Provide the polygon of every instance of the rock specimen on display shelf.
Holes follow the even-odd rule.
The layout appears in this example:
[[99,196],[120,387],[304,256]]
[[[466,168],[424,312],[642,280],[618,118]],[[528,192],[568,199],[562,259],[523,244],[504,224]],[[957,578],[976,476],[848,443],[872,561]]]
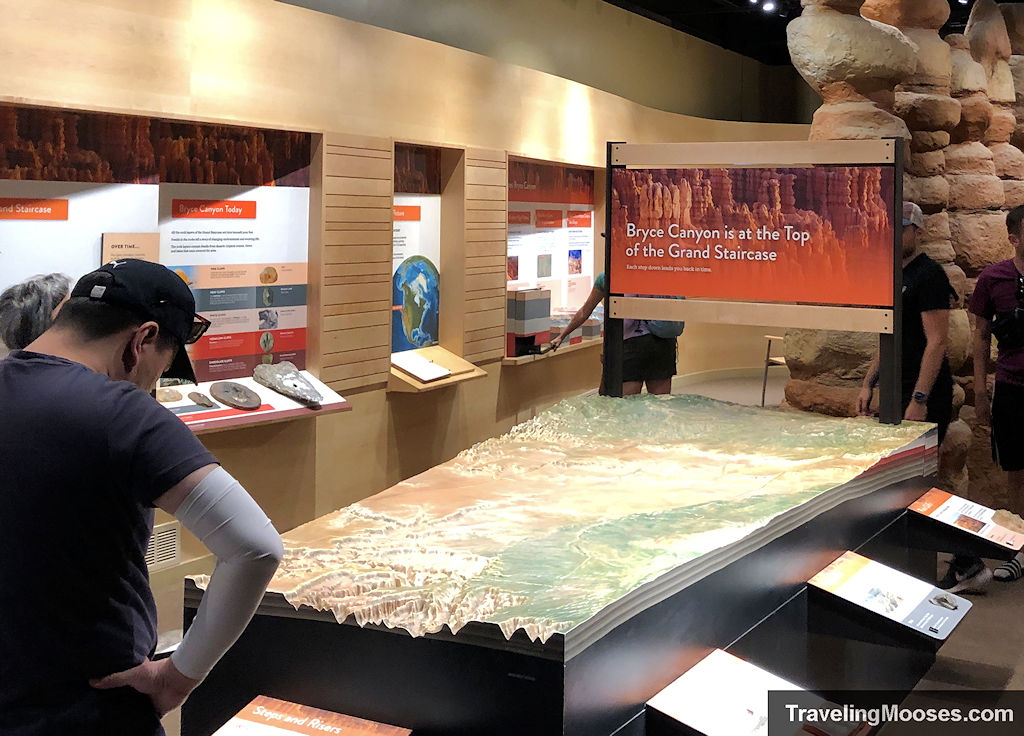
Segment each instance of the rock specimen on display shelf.
[[803,0],[804,12],[787,25],[788,44],[793,64],[808,83],[822,95],[823,105],[815,112],[810,135],[812,140],[881,138],[890,137],[909,139],[911,135],[904,122],[893,114],[894,86],[916,70],[916,47],[895,28],[865,20],[859,13],[863,0]]
[[319,408],[323,398],[311,382],[306,379],[295,365],[286,360],[276,364],[266,365],[259,365],[255,368],[253,376],[255,381],[287,397],[314,408]]
[[256,410],[263,404],[259,395],[242,385],[234,382],[222,381],[211,385],[210,392],[214,399],[231,407],[242,410]]
[[178,390],[169,388],[161,388],[156,390],[156,400],[162,403],[169,403],[179,401],[182,399],[182,395]]
[[192,392],[188,394],[188,398],[190,399],[197,405],[208,408],[214,408],[216,405],[211,399],[201,392]]

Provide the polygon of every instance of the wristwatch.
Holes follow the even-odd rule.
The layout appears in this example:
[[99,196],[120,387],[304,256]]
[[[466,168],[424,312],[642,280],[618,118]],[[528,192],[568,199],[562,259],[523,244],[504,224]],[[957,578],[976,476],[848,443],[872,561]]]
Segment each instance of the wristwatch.
[[914,402],[922,404],[926,403],[928,398],[928,394],[920,391],[916,391],[912,394],[912,398]]

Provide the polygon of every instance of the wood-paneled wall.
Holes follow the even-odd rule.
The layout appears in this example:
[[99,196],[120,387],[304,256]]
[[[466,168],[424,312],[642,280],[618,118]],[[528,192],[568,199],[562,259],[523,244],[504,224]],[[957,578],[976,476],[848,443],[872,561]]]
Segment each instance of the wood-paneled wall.
[[321,288],[320,379],[336,390],[342,392],[381,386],[387,383],[390,370],[391,337],[393,194],[393,143],[391,139],[326,133],[323,138],[323,237]]
[[466,153],[465,224],[465,306],[463,358],[478,363],[503,357],[505,352],[507,221],[507,152],[482,149],[468,149]]

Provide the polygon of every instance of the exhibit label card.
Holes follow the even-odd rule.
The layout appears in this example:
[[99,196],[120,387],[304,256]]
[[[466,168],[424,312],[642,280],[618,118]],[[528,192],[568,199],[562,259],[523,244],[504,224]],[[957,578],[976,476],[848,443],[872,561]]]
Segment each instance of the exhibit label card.
[[854,552],[848,551],[810,579],[809,584],[898,623],[902,624],[934,639],[945,640],[971,607],[971,603],[962,597],[948,593],[928,583],[869,559]]
[[215,732],[213,736],[284,736],[288,734],[303,734],[309,736],[322,736],[329,733],[338,736],[409,736],[409,730],[262,696],[258,696],[226,724]]
[[123,258],[133,258],[153,262],[159,262],[160,252],[160,234],[156,232],[150,233],[103,233],[102,238],[102,248],[101,259],[102,263],[106,263]]
[[[800,687],[720,649],[716,649],[676,680],[648,701],[647,706],[707,736],[736,736],[740,734],[755,736],[768,736],[768,695],[770,691],[803,691]],[[860,724],[833,723],[829,736],[845,736],[856,731]],[[822,699],[821,703],[824,707],[828,702]]]
[[933,487],[919,499],[909,506],[910,510],[984,539],[1007,549],[1020,550],[1024,547],[1024,535],[995,523],[992,518],[996,512],[992,509]]

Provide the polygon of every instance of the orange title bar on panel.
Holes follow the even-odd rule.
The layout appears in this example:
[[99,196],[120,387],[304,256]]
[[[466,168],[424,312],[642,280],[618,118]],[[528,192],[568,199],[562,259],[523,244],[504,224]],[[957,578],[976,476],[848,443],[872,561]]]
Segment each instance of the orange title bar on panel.
[[63,199],[57,200],[52,200],[32,198],[0,198],[0,220],[68,220],[68,200]]
[[256,201],[222,200],[196,200],[172,199],[171,213],[173,218],[205,218],[228,219],[256,219]]
[[590,211],[579,211],[569,210],[567,219],[569,227],[580,228],[592,226],[592,217],[593,213]]
[[564,214],[562,210],[550,210],[538,209],[536,212],[536,220],[535,227],[540,228],[560,228],[564,227]]
[[416,205],[393,205],[393,221],[421,221],[421,207]]
[[508,224],[522,224],[529,225],[531,222],[531,213],[528,211],[508,211]]

